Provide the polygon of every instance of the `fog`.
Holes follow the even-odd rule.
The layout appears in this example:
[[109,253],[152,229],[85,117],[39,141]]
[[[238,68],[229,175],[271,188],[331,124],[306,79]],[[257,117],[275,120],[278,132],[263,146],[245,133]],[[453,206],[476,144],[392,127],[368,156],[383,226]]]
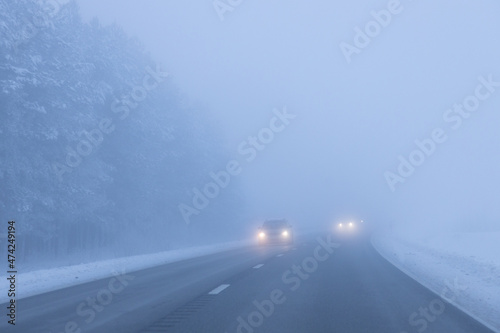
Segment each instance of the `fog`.
[[[500,80],[498,65],[500,47],[494,42],[500,25],[496,16],[500,7],[497,2],[440,1],[436,3],[402,1],[388,23],[364,48],[346,57],[340,48],[343,42],[355,46],[356,27],[362,29],[375,18],[370,12],[387,9],[392,2],[383,1],[367,4],[361,0],[347,3],[288,1],[244,1],[219,16],[211,1],[106,1],[86,0],[79,2],[84,19],[89,20],[96,15],[103,24],[116,23],[141,41],[154,58],[167,68],[173,81],[187,97],[205,106],[220,125],[228,151],[238,158],[237,145],[268,125],[274,108],[286,108],[295,118],[252,162],[244,164],[240,176],[250,216],[257,218],[284,216],[305,224],[322,224],[344,215],[361,216],[374,223],[390,222],[402,226],[418,225],[425,229],[479,230],[498,227],[499,211],[495,204],[500,190],[495,170],[499,164],[497,124],[500,119],[500,91],[494,91],[456,130],[443,118],[446,111],[473,94],[481,76]],[[406,158],[417,148],[415,141],[429,139],[436,128],[442,128],[447,141],[437,144],[432,154],[392,191],[385,177],[387,171],[397,174],[400,155]]]
[[0,0],[0,255],[4,260],[0,299],[5,314],[0,329],[16,325],[19,332],[188,332],[271,332],[372,331],[500,332],[499,282],[500,220],[499,134],[500,114],[500,2],[491,0],[477,1],[454,0],[430,1],[404,0],[363,1],[229,0]]
[[500,47],[497,42],[499,2],[441,1],[435,4],[421,1],[327,2],[217,0],[213,1],[56,0],[44,5],[31,0],[14,5],[0,0],[2,11],[1,91],[0,102],[2,106],[0,183],[5,190],[0,195],[1,218],[24,221],[20,233],[25,240],[20,256],[35,261],[77,255],[84,261],[255,237],[256,228],[267,218],[287,218],[298,231],[330,228],[345,219],[363,220],[374,229],[413,232],[490,231],[499,229],[500,212],[497,206],[500,178],[495,175],[499,164],[498,124],[500,119]]

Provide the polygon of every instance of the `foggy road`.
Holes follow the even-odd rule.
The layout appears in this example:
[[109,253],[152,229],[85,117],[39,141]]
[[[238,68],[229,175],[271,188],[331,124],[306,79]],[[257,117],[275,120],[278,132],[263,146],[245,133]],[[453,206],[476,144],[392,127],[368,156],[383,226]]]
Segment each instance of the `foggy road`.
[[295,241],[293,246],[249,247],[183,261],[141,271],[122,274],[115,277],[20,300],[18,304],[18,324],[13,331],[24,332],[281,332],[491,332],[444,301],[460,295],[460,288],[455,290],[452,285],[440,295],[435,295],[399,271],[381,257],[366,239],[350,239],[334,240],[330,234]]
[[242,333],[321,332],[448,333],[500,331],[500,178],[497,171],[500,164],[500,45],[498,40],[500,1],[305,1],[25,0],[0,0],[0,259],[0,333],[130,333],[175,332]]

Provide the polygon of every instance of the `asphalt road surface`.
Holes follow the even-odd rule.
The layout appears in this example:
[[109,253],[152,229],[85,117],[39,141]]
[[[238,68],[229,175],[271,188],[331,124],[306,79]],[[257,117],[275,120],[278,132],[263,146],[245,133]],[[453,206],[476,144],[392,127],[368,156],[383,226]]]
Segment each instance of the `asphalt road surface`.
[[[171,332],[176,333],[201,332],[208,333],[299,332],[303,333],[318,332],[370,332],[397,333],[408,332],[473,333],[492,332],[445,301],[460,297],[460,288],[451,285],[439,295],[432,293],[385,261],[372,247],[367,238],[341,239],[325,234],[299,239],[291,246],[248,247],[192,259],[135,272],[121,272],[113,277],[24,299],[18,301],[16,326],[7,325],[5,315],[0,325],[0,332],[13,332],[60,333],[65,332],[134,333]],[[5,311],[7,303],[0,306]]]

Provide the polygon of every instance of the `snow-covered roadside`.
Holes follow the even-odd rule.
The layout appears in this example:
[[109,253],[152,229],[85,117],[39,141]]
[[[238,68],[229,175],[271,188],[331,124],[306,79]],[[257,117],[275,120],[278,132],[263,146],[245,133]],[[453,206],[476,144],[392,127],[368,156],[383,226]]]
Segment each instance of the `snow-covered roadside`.
[[[32,271],[30,272],[19,272],[16,276],[16,299],[24,298],[75,285],[110,277],[117,273],[120,274],[124,272],[128,273],[164,264],[215,253],[250,245],[253,241],[238,241],[207,246],[188,248],[144,255],[140,255],[107,260],[84,264]],[[0,303],[4,303],[9,301],[8,295],[8,284],[7,275],[0,275]]]
[[[426,287],[480,321],[496,332],[500,332],[500,232],[488,233],[417,234],[403,235],[393,233],[385,234],[377,234],[372,237],[372,243],[381,255],[398,268]],[[454,295],[443,293],[452,289]]]

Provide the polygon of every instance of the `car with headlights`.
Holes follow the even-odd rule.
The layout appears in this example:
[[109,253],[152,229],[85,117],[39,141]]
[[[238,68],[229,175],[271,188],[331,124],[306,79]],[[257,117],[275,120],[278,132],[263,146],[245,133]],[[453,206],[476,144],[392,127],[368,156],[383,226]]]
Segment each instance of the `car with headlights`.
[[268,244],[293,244],[293,238],[292,227],[286,219],[271,219],[263,222],[262,226],[258,230],[258,240],[259,244],[263,245]]
[[335,233],[341,235],[347,235],[360,234],[363,228],[364,222],[363,220],[358,221],[356,220],[345,220],[347,221],[342,221],[336,224],[335,227]]

